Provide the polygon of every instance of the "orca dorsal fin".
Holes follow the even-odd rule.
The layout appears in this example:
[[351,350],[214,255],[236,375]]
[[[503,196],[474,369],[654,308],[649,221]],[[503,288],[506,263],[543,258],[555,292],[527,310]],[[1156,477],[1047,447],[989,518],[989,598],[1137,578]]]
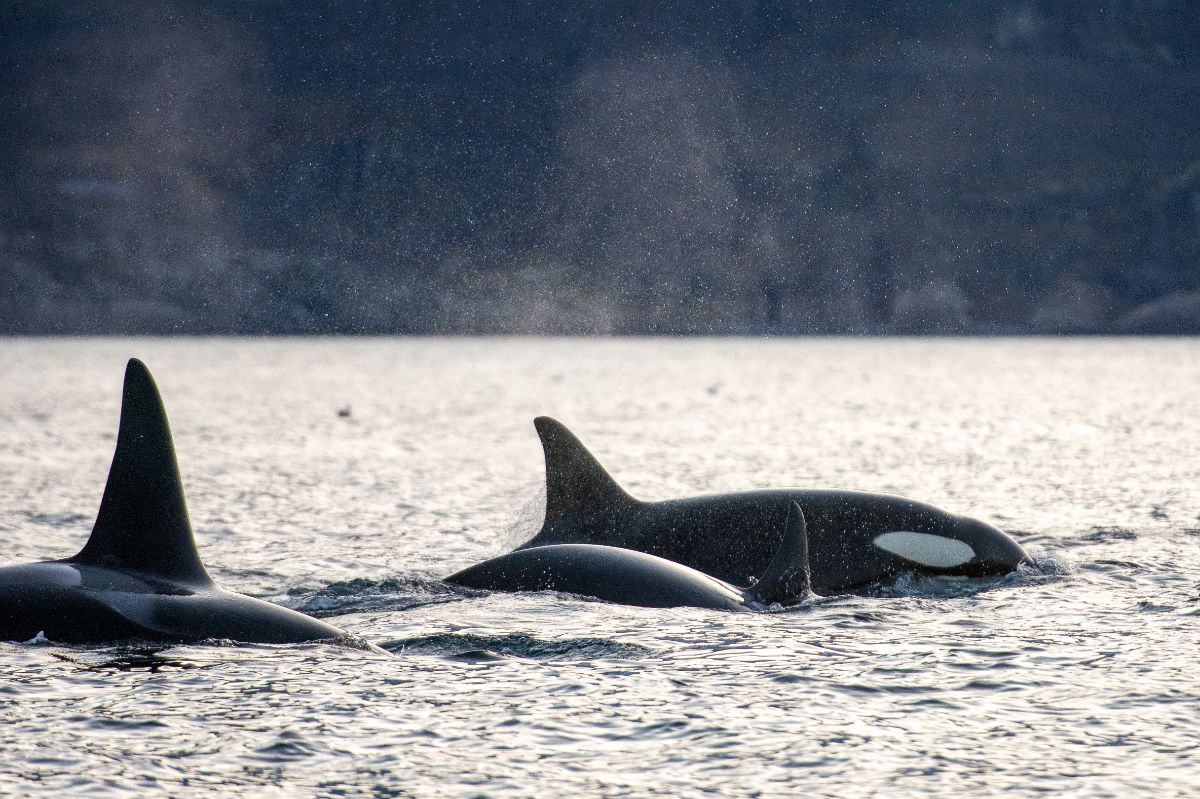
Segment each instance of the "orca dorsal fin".
[[747,592],[747,599],[763,604],[784,604],[812,595],[807,526],[804,515],[798,503],[792,501],[789,506],[782,543],[759,580]]
[[559,422],[549,417],[543,416],[535,419],[534,424],[543,446],[546,472],[546,513],[543,529],[551,529],[563,522],[606,516],[610,517],[638,505],[638,501],[622,488],[572,432]]
[[87,544],[69,562],[125,569],[149,576],[194,584],[211,584],[195,545],[168,421],[156,384],[146,367],[138,359],[130,359],[125,372],[120,422],[115,451],[97,518]]

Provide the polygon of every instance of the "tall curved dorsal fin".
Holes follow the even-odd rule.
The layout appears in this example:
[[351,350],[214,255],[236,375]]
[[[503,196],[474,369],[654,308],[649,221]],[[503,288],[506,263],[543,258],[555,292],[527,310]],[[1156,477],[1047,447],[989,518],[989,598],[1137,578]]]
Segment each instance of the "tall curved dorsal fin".
[[549,529],[562,522],[612,514],[637,505],[638,501],[626,492],[610,475],[578,438],[559,422],[549,417],[543,416],[535,419],[534,424],[544,449],[546,476],[546,512],[544,529]]
[[747,593],[747,599],[764,604],[778,603],[783,604],[812,595],[811,578],[806,520],[799,504],[793,501],[789,506],[782,543],[761,577]]
[[169,426],[159,392],[147,368],[138,359],[131,359],[126,367],[120,422],[115,452],[98,514],[90,538],[84,547],[70,562],[125,569],[150,576],[195,584],[210,584],[211,580],[202,563],[195,545]]

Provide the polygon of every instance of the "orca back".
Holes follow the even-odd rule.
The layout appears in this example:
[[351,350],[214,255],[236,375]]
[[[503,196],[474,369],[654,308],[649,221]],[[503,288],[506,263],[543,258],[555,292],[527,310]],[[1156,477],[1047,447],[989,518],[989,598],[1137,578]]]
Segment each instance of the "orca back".
[[683,565],[635,551],[599,545],[581,544],[561,544],[518,550],[467,568],[446,578],[445,582],[465,587],[493,591],[552,591],[587,596],[618,604],[661,608],[685,606],[737,611],[746,609],[741,592],[729,585]]

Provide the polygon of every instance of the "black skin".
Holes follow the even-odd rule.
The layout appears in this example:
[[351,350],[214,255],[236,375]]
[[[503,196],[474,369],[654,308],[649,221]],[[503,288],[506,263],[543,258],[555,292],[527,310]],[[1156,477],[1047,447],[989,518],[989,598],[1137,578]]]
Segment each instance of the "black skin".
[[194,542],[169,427],[157,388],[147,369],[135,359],[127,365],[117,447],[96,522],[84,548],[73,558],[0,568],[0,640],[27,641],[40,634],[57,643],[84,644],[126,641],[177,643],[217,639],[256,643],[289,643],[349,637],[340,629],[292,610],[219,588],[205,570]]
[[[1031,560],[1018,543],[997,528],[977,520],[952,514],[925,503],[890,495],[856,491],[787,489],[740,492],[655,502],[641,502],[622,490],[571,432],[556,421],[541,416],[535,423],[545,448],[547,471],[547,512],[541,531],[521,548],[560,543],[592,543],[633,549],[671,560],[733,584],[741,584],[764,569],[781,542],[780,526],[769,522],[782,503],[798,502],[807,520],[813,591],[821,595],[859,591],[904,572],[976,577],[1006,573]],[[873,545],[878,534],[897,531],[927,533],[966,542],[975,552],[974,559],[953,568],[930,567],[901,558]]]
[[446,582],[472,588],[500,591],[552,591],[589,596],[615,603],[658,608],[686,606],[732,611],[761,609],[770,604],[789,604],[812,595],[807,527],[803,509],[791,502],[765,521],[780,531],[780,542],[770,562],[749,588],[740,588],[673,561],[634,550],[593,544],[558,544],[523,549],[503,555],[446,577]]
[[478,564],[445,578],[447,583],[470,588],[492,591],[552,591],[591,597],[618,604],[660,608],[687,606],[732,611],[748,610],[745,594],[734,587],[676,563],[627,549],[586,544],[561,544],[518,550]]
[[[728,494],[646,503],[565,523],[547,525],[524,547],[540,546],[550,542],[575,541],[620,546],[668,559],[734,584],[742,584],[762,570],[779,544],[779,528],[767,522],[782,498],[793,500],[803,506],[808,523],[813,590],[822,595],[849,592],[909,571],[974,577],[1007,573],[1028,558],[1018,544],[1000,530],[973,519],[953,515],[929,505],[894,496],[848,491],[800,490],[772,490]],[[963,541],[975,549],[976,558],[961,566],[946,570],[920,566],[872,545],[875,535],[898,530],[930,533]]]
[[56,643],[91,644],[134,640],[161,643],[185,643],[218,640],[277,644],[348,637],[344,631],[304,614],[209,584],[189,585],[142,577],[130,572],[64,562],[44,562],[0,568],[0,641],[29,641],[39,634]]

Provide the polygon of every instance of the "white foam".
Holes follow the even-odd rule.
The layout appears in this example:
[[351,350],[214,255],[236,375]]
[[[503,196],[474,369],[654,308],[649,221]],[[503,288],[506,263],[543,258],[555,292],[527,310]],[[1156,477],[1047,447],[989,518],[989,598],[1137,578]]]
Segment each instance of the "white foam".
[[910,531],[894,531],[878,535],[872,540],[876,546],[895,555],[920,565],[937,568],[950,568],[961,565],[971,560],[976,554],[971,546],[962,541],[937,535]]

